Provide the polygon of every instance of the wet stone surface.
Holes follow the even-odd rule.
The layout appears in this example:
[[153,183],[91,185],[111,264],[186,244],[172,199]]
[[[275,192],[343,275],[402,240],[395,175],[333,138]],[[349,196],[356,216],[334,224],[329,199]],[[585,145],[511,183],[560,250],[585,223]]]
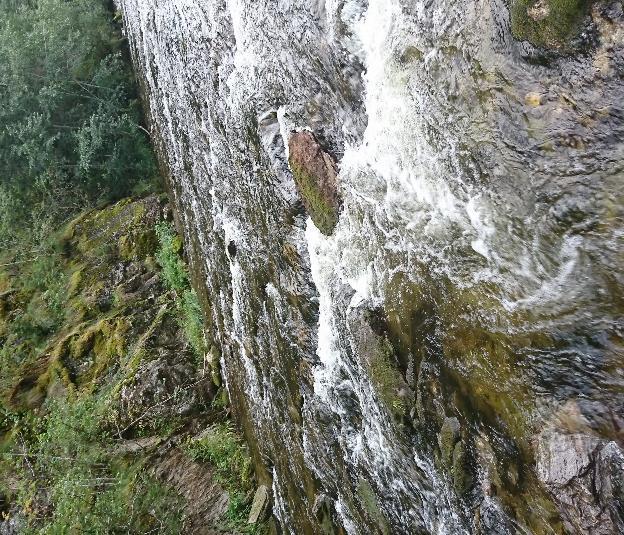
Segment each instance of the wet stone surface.
[[[387,529],[395,533],[543,533],[590,532],[598,518],[612,534],[619,530],[617,484],[611,469],[623,442],[617,415],[622,413],[624,278],[621,273],[624,218],[624,17],[621,1],[487,0],[482,2],[377,0],[323,3],[174,0],[118,1],[175,197],[177,214],[190,244],[196,282],[205,298],[233,408],[246,433],[262,483],[271,489],[275,519],[286,533],[367,533]],[[599,446],[577,448],[568,437],[578,435]],[[580,398],[588,403],[574,412],[564,408]],[[546,459],[566,457],[565,467]]]

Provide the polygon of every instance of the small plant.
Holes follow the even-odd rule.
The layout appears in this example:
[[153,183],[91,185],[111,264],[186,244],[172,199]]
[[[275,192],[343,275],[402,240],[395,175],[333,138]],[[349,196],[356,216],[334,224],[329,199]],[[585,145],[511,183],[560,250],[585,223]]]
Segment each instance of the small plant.
[[156,259],[161,268],[161,273],[167,287],[174,292],[176,299],[176,311],[179,323],[183,329],[190,344],[198,360],[198,364],[202,364],[207,350],[204,332],[204,319],[199,299],[195,290],[191,287],[186,265],[181,257],[182,241],[175,233],[173,227],[167,223],[159,223],[156,228],[156,232],[159,242],[159,248],[156,254]]
[[178,303],[178,310],[180,322],[193,349],[201,364],[203,363],[203,359],[207,349],[204,332],[204,322],[202,310],[196,292],[191,289],[184,291],[181,299]]
[[215,469],[218,480],[227,488],[247,492],[252,489],[252,482],[251,459],[247,450],[242,441],[235,433],[230,423],[223,423],[213,427],[202,437],[188,442],[185,449],[191,458],[195,460],[210,463]]
[[185,449],[188,455],[196,461],[209,463],[215,470],[216,479],[226,488],[229,494],[229,504],[223,520],[224,524],[224,529],[252,535],[259,535],[266,532],[266,526],[262,523],[248,526],[247,521],[251,507],[250,496],[253,489],[253,482],[251,460],[247,448],[228,422],[216,425],[209,429],[205,435],[197,439],[187,442]]
[[156,227],[156,232],[159,242],[159,249],[156,255],[157,261],[161,268],[161,272],[164,280],[168,288],[179,294],[183,294],[189,287],[189,282],[186,267],[180,255],[182,248],[182,241],[175,233],[172,226],[168,223],[159,223]]

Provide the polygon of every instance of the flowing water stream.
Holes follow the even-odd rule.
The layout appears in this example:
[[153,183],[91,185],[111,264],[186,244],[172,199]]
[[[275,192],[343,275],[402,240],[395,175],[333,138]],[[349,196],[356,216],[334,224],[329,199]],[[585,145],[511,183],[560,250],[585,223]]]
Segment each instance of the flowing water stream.
[[[616,490],[570,507],[569,491],[586,470],[608,470],[599,448],[612,448],[614,462],[622,462],[624,391],[622,332],[624,240],[624,19],[621,2],[597,2],[577,53],[542,51],[512,37],[508,2],[497,0],[118,0],[152,120],[154,137],[171,178],[175,200],[209,318],[211,340],[236,413],[254,453],[259,479],[273,489],[273,511],[284,533],[507,533],[616,532],[622,509]],[[338,225],[330,237],[321,233],[303,211],[288,165],[289,134],[308,128],[339,163],[339,189],[343,204]],[[561,485],[550,458],[554,445],[582,468]],[[561,447],[563,435],[590,441],[593,449]],[[592,531],[578,523],[593,515],[603,531]]]

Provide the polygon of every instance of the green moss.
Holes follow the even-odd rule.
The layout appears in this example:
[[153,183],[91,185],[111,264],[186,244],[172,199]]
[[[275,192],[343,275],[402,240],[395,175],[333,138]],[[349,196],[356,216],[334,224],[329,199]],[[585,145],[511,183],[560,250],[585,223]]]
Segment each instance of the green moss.
[[592,0],[514,0],[512,7],[512,33],[517,39],[526,40],[537,46],[555,49],[564,49],[568,48],[572,39],[579,33],[582,21],[590,6]]
[[42,396],[47,396],[51,387],[56,391],[61,391],[66,394],[75,390],[69,373],[67,369],[63,364],[62,360],[58,359],[51,362],[45,373],[38,378],[37,386]]
[[301,167],[291,163],[291,167],[294,179],[300,194],[303,197],[304,203],[314,223],[321,232],[326,235],[331,235],[338,222],[339,216],[339,208],[328,200],[327,194],[322,191],[318,184],[318,181]]
[[118,241],[118,255],[124,260],[130,260],[141,259],[151,254],[156,250],[158,243],[156,233],[151,229],[147,229],[149,230],[130,233],[122,235]]
[[405,382],[401,373],[394,362],[392,348],[385,340],[370,360],[369,365],[369,371],[370,377],[382,401],[394,416],[395,418],[400,419],[407,415],[407,407],[406,400],[400,394],[402,388]]
[[363,479],[360,479],[357,488],[357,493],[359,500],[368,516],[375,524],[382,535],[389,535],[391,531],[389,524],[379,506],[374,492],[369,482]]
[[68,296],[72,297],[76,296],[80,288],[83,281],[83,269],[76,269],[70,277],[68,287]]
[[99,330],[96,336],[94,347],[94,351],[97,357],[106,359],[111,357],[120,356],[125,353],[126,343],[126,334],[129,330],[130,326],[126,317],[113,320],[100,322],[99,326]]

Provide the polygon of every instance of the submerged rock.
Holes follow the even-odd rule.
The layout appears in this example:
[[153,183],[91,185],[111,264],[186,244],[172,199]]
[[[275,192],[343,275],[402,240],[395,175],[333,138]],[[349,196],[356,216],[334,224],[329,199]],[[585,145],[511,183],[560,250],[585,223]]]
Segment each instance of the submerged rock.
[[312,133],[308,131],[303,131],[291,135],[289,142],[289,162],[296,185],[305,207],[317,228],[327,235],[332,233],[338,221],[340,206],[336,182],[337,172],[336,162],[328,153],[324,151]]

